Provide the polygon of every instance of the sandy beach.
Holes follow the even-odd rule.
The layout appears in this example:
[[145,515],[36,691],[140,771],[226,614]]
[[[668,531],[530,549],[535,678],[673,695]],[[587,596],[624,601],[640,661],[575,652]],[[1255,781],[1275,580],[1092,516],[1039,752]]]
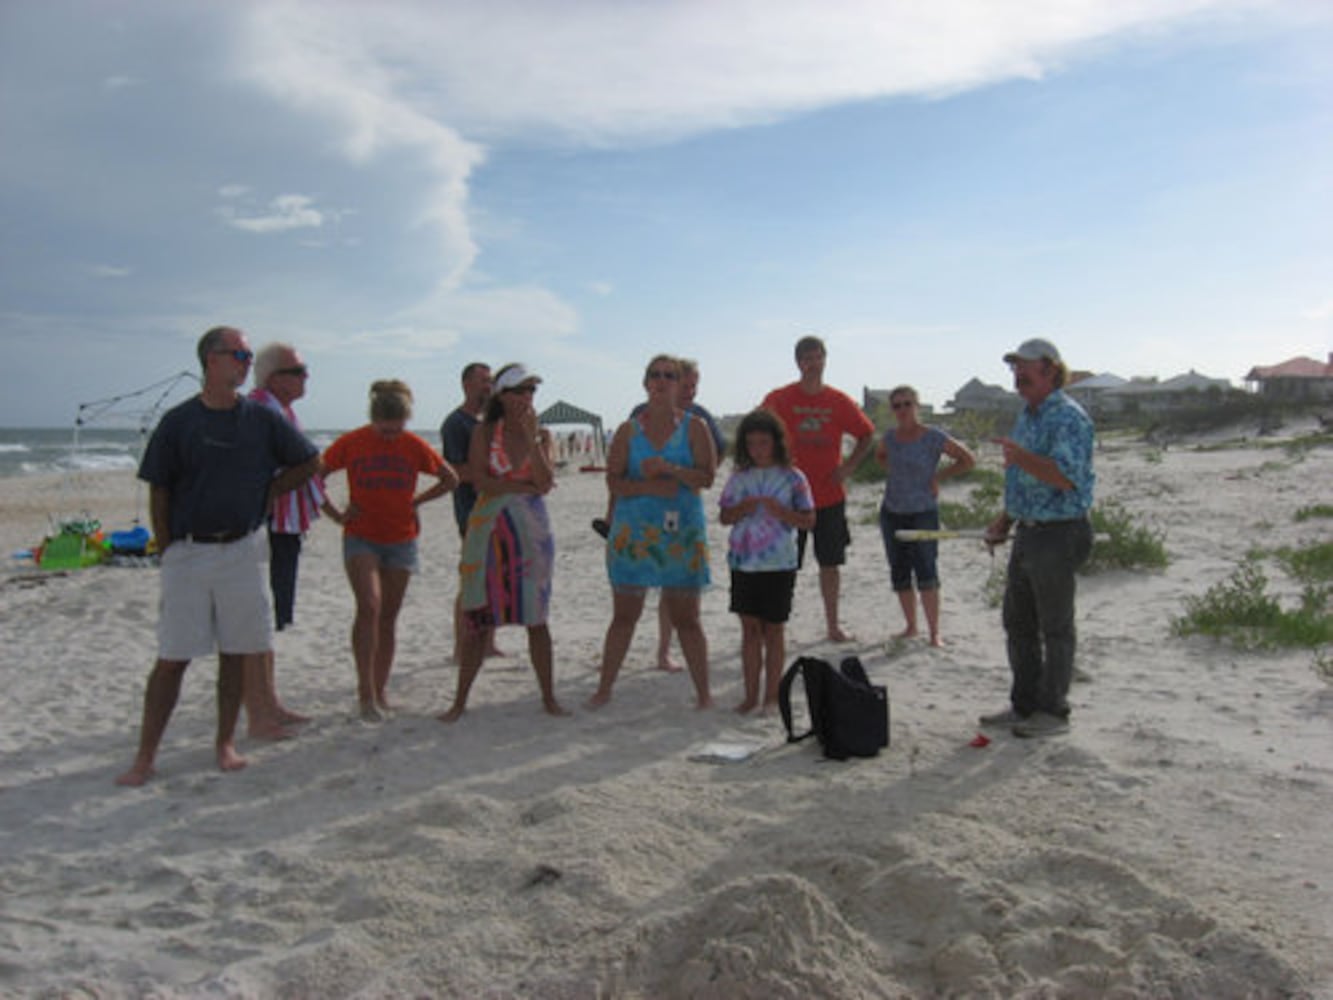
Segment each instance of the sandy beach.
[[[277,637],[278,688],[290,706],[315,716],[295,740],[241,744],[251,766],[226,776],[213,765],[214,664],[194,664],[149,785],[136,790],[112,784],[133,756],[145,679],[154,654],[157,570],[106,566],[53,575],[13,561],[0,583],[5,698],[0,704],[0,995],[44,997],[860,998],[865,997],[1333,997],[1333,688],[1314,671],[1312,651],[1250,652],[1169,633],[1184,598],[1226,578],[1247,549],[1329,539],[1329,520],[1294,521],[1296,509],[1329,500],[1333,450],[1150,448],[1117,440],[1098,451],[1098,494],[1165,532],[1166,571],[1098,573],[1079,582],[1080,654],[1073,731],[1060,739],[973,744],[977,714],[1003,707],[1009,686],[999,612],[986,597],[992,560],[976,541],[942,544],[944,649],[888,638],[902,626],[873,518],[879,491],[859,485],[848,502],[855,540],[844,575],[844,619],[856,642],[825,643],[815,576],[801,576],[787,654],[859,657],[892,699],[892,747],[873,760],[828,763],[809,742],[787,747],[779,720],[733,714],[740,696],[739,625],[727,611],[725,529],[712,522],[713,587],[703,600],[717,710],[694,712],[688,677],[653,669],[656,622],[646,614],[609,707],[586,710],[611,609],[600,540],[587,526],[606,501],[601,477],[565,470],[549,502],[558,549],[552,620],[559,696],[573,717],[543,716],[520,629],[503,630],[459,724],[437,723],[456,681],[448,658],[458,541],[447,499],[423,509],[423,569],[407,594],[391,691],[398,712],[381,726],[359,722],[347,635],[353,607],[334,526],[322,522],[307,539],[294,627]],[[0,479],[0,532],[6,553],[40,541],[51,516],[88,510],[110,528],[127,527],[141,501],[129,471],[62,480],[35,476]],[[717,741],[756,748],[749,760],[726,764],[695,759]],[[1296,590],[1273,572],[1274,592],[1292,601]]]

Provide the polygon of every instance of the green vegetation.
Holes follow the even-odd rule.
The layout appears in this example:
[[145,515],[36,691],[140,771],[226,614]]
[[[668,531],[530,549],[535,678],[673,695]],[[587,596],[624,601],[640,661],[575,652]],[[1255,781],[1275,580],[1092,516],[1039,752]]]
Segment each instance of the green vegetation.
[[1333,518],[1333,505],[1323,504],[1316,504],[1316,505],[1300,508],[1295,513],[1294,518],[1297,522],[1301,522],[1316,518]]
[[1172,622],[1173,631],[1180,636],[1199,634],[1229,641],[1242,648],[1306,647],[1318,648],[1333,642],[1333,617],[1329,608],[1329,598],[1333,588],[1333,543],[1319,543],[1299,549],[1282,549],[1275,555],[1291,576],[1302,583],[1301,607],[1293,610],[1286,609],[1267,592],[1268,579],[1261,566],[1259,553],[1249,553],[1227,580],[1214,585],[1200,597],[1185,598],[1185,614]]
[[1085,574],[1109,569],[1164,568],[1170,562],[1163,543],[1164,531],[1134,524],[1129,512],[1117,501],[1107,501],[1092,509],[1091,520],[1094,532],[1110,535],[1109,541],[1095,543],[1090,558],[1083,568]]
[[1013,424],[1014,418],[1013,413],[986,412],[970,410],[940,418],[940,423],[951,435],[975,451],[981,443],[1006,431]]
[[850,478],[851,483],[867,483],[883,485],[886,475],[884,466],[876,459],[873,451],[855,470]]
[[965,483],[977,488],[983,488],[994,489],[998,495],[1002,495],[1005,481],[1005,474],[1003,469],[976,465],[966,475],[957,480],[960,484]]
[[1288,440],[1282,444],[1283,452],[1295,463],[1303,461],[1313,449],[1320,447],[1333,445],[1333,434],[1326,432],[1317,432]]
[[1327,585],[1333,581],[1333,542],[1319,542],[1297,549],[1286,547],[1277,550],[1276,556],[1290,575],[1307,586]]
[[967,502],[941,501],[939,505],[941,523],[951,529],[963,529],[984,528],[1003,511],[1003,474],[993,475],[993,470],[982,470],[974,469],[967,479],[980,478],[981,482],[970,490]]
[[[1193,450],[1199,452],[1212,452],[1229,450],[1241,446],[1258,450],[1282,450],[1289,460],[1289,464],[1295,464],[1305,459],[1309,452],[1316,448],[1333,445],[1333,433],[1321,431],[1294,438],[1277,440],[1261,438],[1221,441],[1206,445],[1202,444],[1193,446]],[[1274,463],[1273,468],[1284,467],[1279,463]]]

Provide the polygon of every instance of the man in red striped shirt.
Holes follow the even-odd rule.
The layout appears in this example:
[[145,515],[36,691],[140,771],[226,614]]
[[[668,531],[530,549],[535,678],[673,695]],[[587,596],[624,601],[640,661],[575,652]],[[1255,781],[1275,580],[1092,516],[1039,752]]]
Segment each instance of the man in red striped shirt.
[[[318,517],[326,500],[321,477],[316,474],[304,486],[274,499],[268,522],[270,549],[270,580],[277,631],[293,623],[298,564],[304,534]],[[291,344],[276,342],[261,348],[254,361],[254,387],[249,397],[281,415],[299,431],[300,425],[291,404],[304,396],[309,370]],[[308,721],[308,717],[287,709],[278,698],[275,682],[274,653],[272,649],[247,666],[243,691],[249,738],[277,740],[294,735],[289,727]]]

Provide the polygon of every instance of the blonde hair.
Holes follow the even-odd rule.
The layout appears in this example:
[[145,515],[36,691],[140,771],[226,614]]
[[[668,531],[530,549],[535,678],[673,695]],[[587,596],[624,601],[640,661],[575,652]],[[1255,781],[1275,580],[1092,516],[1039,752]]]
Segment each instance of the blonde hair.
[[396,379],[374,381],[370,388],[370,406],[369,411],[371,420],[409,420],[412,415],[413,394],[409,386],[403,381]]

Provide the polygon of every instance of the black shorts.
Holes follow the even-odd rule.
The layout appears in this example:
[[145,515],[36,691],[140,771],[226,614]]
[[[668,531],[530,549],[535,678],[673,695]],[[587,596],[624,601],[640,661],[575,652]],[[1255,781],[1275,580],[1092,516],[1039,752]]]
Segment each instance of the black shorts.
[[297,574],[302,539],[300,534],[282,534],[269,531],[270,560],[270,583],[275,614],[275,624],[278,631],[293,622]]
[[779,571],[746,572],[732,569],[730,576],[731,585],[729,610],[734,613],[759,619],[767,623],[782,624],[789,620],[796,578],[795,570]]
[[[845,562],[845,552],[851,541],[845,510],[845,500],[816,510],[816,522],[813,530],[815,555],[818,565],[822,567],[842,566]],[[799,531],[797,536],[798,552],[798,568],[803,566],[808,531]]]

